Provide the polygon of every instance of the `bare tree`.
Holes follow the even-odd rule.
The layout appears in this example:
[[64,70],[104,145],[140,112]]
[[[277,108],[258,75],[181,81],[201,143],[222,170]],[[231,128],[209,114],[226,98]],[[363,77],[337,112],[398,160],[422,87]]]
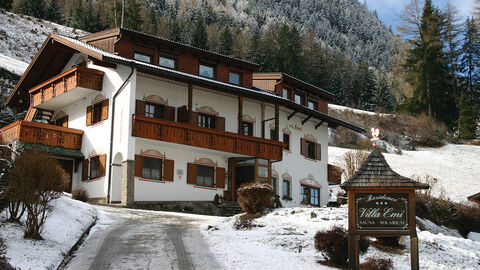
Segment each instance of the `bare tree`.
[[349,179],[355,175],[355,174],[360,168],[368,157],[368,153],[366,151],[358,150],[352,150],[350,151],[345,153],[341,162],[341,167],[343,167],[344,171],[345,179]]
[[411,0],[411,2],[406,6],[404,10],[399,16],[401,23],[397,27],[397,31],[406,39],[410,40],[414,40],[419,39],[420,33],[421,20],[423,11],[423,0]]

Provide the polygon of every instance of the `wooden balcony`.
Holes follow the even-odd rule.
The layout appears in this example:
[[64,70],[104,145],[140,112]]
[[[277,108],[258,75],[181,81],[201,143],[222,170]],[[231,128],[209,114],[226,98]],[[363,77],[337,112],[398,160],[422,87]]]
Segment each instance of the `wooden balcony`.
[[56,110],[60,108],[95,92],[98,92],[102,90],[103,78],[103,71],[77,66],[40,84],[29,90],[31,102],[30,102],[31,106],[46,110]]
[[77,150],[81,150],[83,131],[81,130],[57,126],[26,121],[17,121],[2,128],[0,134],[2,141],[16,140],[28,143],[41,144],[49,146],[55,146]]
[[284,143],[276,141],[233,133],[194,126],[188,124],[153,118],[137,115],[133,115],[133,123],[132,136],[186,145],[239,154],[249,156],[273,160],[281,160],[282,158]]

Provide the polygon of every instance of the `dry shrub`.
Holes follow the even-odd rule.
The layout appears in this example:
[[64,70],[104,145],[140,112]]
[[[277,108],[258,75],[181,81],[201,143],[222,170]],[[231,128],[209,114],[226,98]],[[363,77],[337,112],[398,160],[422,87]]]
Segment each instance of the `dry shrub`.
[[410,144],[414,147],[424,146],[427,147],[439,147],[444,145],[444,142],[447,137],[447,133],[448,129],[444,124],[433,118],[429,117],[425,115],[420,116],[412,119],[408,122],[408,131],[411,135],[409,137],[411,141]]
[[415,210],[416,216],[417,216],[421,218],[428,218],[430,214],[430,210],[424,199],[418,196],[416,196],[415,201]]
[[253,214],[262,213],[265,207],[271,203],[271,199],[273,194],[273,189],[271,185],[262,183],[245,183],[237,190],[238,198],[238,202],[241,207],[245,212],[249,214]]
[[468,234],[473,231],[478,232],[480,231],[480,207],[477,205],[457,204],[456,209],[459,217],[455,221],[455,226],[463,237],[467,238]]
[[370,257],[366,258],[364,263],[360,264],[360,269],[365,270],[389,270],[393,269],[393,261],[389,258],[387,259],[375,257]]
[[355,173],[359,170],[363,163],[367,158],[368,157],[368,153],[364,151],[358,150],[353,150],[345,153],[343,156],[342,164],[340,166],[344,169],[345,179],[349,179],[354,176]]
[[14,267],[9,263],[9,259],[5,256],[6,250],[6,246],[4,243],[3,237],[2,239],[0,236],[0,269],[5,270],[15,270],[19,269]]
[[[413,175],[411,178],[416,181],[423,183],[425,183],[429,185],[429,189],[423,189],[417,192],[427,196],[431,196],[438,188],[437,182],[438,184],[438,179],[433,177],[429,175],[420,176],[416,175]],[[442,193],[442,190],[439,190],[440,193]]]
[[[348,235],[346,230],[342,227],[338,226],[334,226],[329,230],[323,231],[319,231],[316,233],[314,238],[315,242],[315,247],[317,250],[322,252],[324,257],[327,261],[335,264],[341,266],[347,265],[348,259]],[[368,249],[370,242],[367,238],[361,237],[359,241],[359,248],[360,254],[364,254]]]
[[27,217],[25,225],[25,238],[41,239],[41,232],[49,211],[53,208],[51,202],[60,197],[64,188],[68,182],[68,176],[55,159],[42,152],[33,150],[29,150],[22,153],[19,157],[15,159],[12,169],[8,176],[9,190],[11,197],[21,202],[24,206],[27,212]]
[[401,248],[402,246],[399,241],[400,241],[400,237],[398,236],[389,236],[387,237],[376,237],[377,240],[381,245],[390,247]]
[[88,193],[85,189],[77,189],[72,192],[72,198],[76,200],[82,201],[83,202],[87,202],[89,198]]

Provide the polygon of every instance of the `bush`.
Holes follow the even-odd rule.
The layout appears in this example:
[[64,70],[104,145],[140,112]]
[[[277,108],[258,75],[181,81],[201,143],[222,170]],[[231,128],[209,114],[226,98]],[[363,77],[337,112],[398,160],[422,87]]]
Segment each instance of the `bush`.
[[429,117],[425,115],[422,115],[415,118],[408,122],[408,128],[410,135],[411,133],[410,140],[411,140],[410,144],[414,147],[438,147],[443,146],[446,138],[448,129],[444,124],[433,118]]
[[9,189],[11,196],[23,204],[27,212],[27,217],[25,229],[25,238],[41,239],[41,232],[49,211],[52,210],[52,201],[60,197],[64,188],[68,182],[68,176],[55,159],[42,152],[33,150],[29,150],[24,152],[14,161],[12,169],[8,175]]
[[377,241],[382,245],[390,247],[401,247],[400,242],[399,244],[400,237],[398,236],[392,236],[388,237],[376,237]]
[[422,197],[416,196],[415,201],[415,210],[416,216],[420,217],[421,218],[428,218],[430,214],[430,211],[425,201]]
[[[315,242],[315,248],[319,251],[323,252],[323,255],[326,260],[330,262],[338,265],[343,266],[347,265],[348,259],[348,235],[346,230],[342,227],[338,226],[333,226],[330,230],[324,231],[320,231],[316,233],[314,238]],[[370,242],[367,238],[361,237],[359,241],[359,248],[360,254],[364,254],[368,249]]]
[[220,196],[217,194],[215,194],[213,202],[213,204],[218,205],[219,205]]
[[366,258],[364,263],[360,264],[360,269],[365,270],[389,270],[393,269],[393,262],[389,257],[388,259],[373,257],[370,257]]
[[0,236],[0,269],[5,270],[15,270],[19,269],[14,267],[9,263],[9,259],[5,256],[6,250],[6,246],[4,243],[3,237],[2,239]]
[[456,208],[458,213],[458,217],[455,221],[455,226],[463,237],[467,238],[468,234],[473,231],[480,232],[480,207],[476,205],[474,206],[472,205],[458,204]]
[[272,186],[268,184],[254,183],[246,183],[241,185],[237,192],[238,196],[238,202],[241,207],[245,212],[249,214],[253,214],[262,213],[265,207],[269,205],[270,203],[273,192]]
[[83,202],[87,202],[89,198],[88,193],[85,189],[77,189],[72,192],[72,198],[76,200],[82,201]]

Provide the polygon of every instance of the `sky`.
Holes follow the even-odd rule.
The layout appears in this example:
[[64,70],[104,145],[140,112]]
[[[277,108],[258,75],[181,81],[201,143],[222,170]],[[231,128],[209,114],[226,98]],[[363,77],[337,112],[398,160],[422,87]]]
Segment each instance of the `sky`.
[[[398,16],[410,2],[412,0],[360,0],[358,1],[362,2],[366,1],[367,7],[371,10],[376,10],[378,15],[379,19],[383,22],[388,26],[392,26],[392,28],[396,33],[396,25],[400,23]],[[471,12],[474,0],[450,0],[451,3],[459,10],[462,20],[466,19],[467,16],[472,16]],[[443,8],[448,1],[448,0],[432,0],[435,6]]]

